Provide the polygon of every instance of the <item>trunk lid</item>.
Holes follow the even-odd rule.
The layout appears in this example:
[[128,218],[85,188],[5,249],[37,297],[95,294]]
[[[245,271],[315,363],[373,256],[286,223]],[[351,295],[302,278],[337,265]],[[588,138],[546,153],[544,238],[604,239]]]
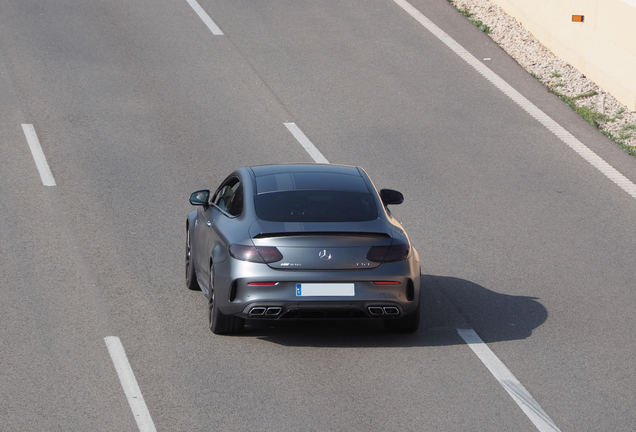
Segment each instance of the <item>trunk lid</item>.
[[384,246],[392,244],[392,240],[390,228],[384,221],[378,219],[373,221],[350,223],[294,223],[257,221],[250,228],[250,235],[255,246],[275,246],[283,256],[282,260],[267,264],[272,268],[283,270],[339,270],[368,269],[376,267],[381,264],[367,260],[366,256],[371,246]]

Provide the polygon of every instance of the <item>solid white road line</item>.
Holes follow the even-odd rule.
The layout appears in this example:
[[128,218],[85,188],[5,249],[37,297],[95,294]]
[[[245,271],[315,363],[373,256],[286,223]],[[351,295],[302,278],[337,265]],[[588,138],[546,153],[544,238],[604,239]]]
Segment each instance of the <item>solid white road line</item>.
[[305,149],[314,160],[314,161],[318,163],[329,164],[329,162],[313,144],[304,134],[298,127],[295,123],[284,123],[284,124],[292,134]]
[[559,431],[557,426],[530,394],[503,363],[488,347],[481,339],[473,329],[456,329],[459,334],[512,398],[541,432],[552,432]]
[[460,57],[534,118],[587,161],[634,198],[636,198],[636,185],[620,173],[543,112],[487,67],[447,34],[433,23],[418,10],[405,0],[394,0],[394,2],[402,8]]
[[223,35],[223,33],[220,29],[212,20],[202,7],[198,4],[196,0],[187,0],[188,4],[192,7],[197,14],[211,31],[215,35]]
[[137,424],[140,432],[156,432],[156,429],[146,405],[136,380],[125,353],[124,348],[119,338],[114,336],[109,336],[104,339],[117,373]]
[[35,130],[32,124],[21,124],[29,146],[44,186],[56,186],[56,184],[45,157]]

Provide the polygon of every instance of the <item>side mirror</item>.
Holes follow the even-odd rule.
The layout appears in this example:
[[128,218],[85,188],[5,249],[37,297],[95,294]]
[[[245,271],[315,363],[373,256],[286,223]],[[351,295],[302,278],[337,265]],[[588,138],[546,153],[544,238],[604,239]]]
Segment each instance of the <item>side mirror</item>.
[[189,200],[192,205],[197,206],[205,206],[209,205],[210,191],[206,189],[207,190],[199,190],[191,194],[190,198]]
[[385,206],[392,205],[398,205],[403,203],[404,197],[402,193],[398,191],[390,189],[380,189],[380,196],[382,201]]

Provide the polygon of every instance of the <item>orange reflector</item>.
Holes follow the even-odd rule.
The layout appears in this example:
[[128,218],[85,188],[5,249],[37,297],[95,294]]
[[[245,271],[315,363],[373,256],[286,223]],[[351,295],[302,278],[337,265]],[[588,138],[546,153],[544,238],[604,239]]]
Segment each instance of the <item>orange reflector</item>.
[[374,284],[379,285],[398,285],[401,283],[398,281],[374,281]]
[[572,22],[584,22],[584,16],[582,15],[572,15]]

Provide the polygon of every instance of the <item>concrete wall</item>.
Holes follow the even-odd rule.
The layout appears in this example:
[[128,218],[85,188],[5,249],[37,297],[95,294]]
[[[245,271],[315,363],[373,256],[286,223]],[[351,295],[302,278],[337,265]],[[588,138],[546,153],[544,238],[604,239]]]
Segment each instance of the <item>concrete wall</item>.
[[[636,0],[491,0],[519,22],[544,45],[559,57],[568,62],[630,109],[636,112]],[[584,15],[583,23],[572,21],[572,15]]]

